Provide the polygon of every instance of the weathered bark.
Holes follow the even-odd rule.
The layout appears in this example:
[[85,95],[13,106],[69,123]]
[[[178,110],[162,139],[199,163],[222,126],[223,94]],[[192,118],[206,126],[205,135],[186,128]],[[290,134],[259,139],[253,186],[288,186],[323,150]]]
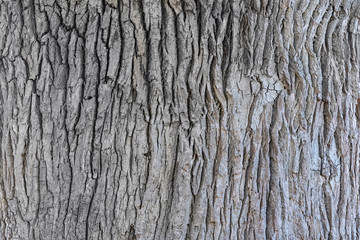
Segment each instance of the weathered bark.
[[359,71],[360,57],[359,34],[360,2],[356,0],[242,0],[0,0],[0,230],[2,239],[326,239],[360,239],[360,233],[360,124]]

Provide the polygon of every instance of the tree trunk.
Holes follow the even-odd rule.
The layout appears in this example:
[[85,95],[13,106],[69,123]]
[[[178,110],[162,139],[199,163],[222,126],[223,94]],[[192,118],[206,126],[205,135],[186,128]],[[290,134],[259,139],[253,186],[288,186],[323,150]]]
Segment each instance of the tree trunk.
[[360,119],[359,76],[360,52],[359,38],[360,1],[353,0],[101,0],[0,0],[0,238],[5,239],[360,239]]

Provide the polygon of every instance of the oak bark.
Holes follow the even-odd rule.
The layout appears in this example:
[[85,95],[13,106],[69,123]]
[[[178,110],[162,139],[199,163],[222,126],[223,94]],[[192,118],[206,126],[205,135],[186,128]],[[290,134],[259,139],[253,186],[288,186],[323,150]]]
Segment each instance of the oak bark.
[[355,0],[67,0],[0,0],[0,239],[360,239],[360,102],[359,73],[360,55],[359,36],[360,2]]

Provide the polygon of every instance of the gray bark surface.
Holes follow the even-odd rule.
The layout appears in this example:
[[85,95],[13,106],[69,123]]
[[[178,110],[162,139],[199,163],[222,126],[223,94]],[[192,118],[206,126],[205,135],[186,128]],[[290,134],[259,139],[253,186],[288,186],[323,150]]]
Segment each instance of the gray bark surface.
[[359,79],[360,49],[360,1],[348,0],[81,0],[0,0],[0,239],[360,239],[360,83]]

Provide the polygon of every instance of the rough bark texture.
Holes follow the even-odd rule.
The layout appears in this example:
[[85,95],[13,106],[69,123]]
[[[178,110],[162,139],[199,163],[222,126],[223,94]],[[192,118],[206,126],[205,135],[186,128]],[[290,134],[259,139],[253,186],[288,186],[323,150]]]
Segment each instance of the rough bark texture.
[[5,239],[352,239],[360,239],[360,101],[359,94],[360,38],[360,1],[354,0],[110,0],[0,0],[0,238]]

